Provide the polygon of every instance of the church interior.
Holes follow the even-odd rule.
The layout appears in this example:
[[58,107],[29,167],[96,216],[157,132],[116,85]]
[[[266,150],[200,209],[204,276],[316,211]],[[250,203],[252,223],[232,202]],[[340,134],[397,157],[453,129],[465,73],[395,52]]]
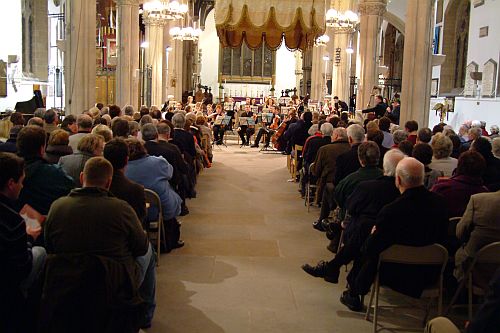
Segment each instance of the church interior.
[[184,332],[353,332],[412,331],[432,333],[500,333],[500,81],[499,0],[7,0],[0,3],[0,27],[3,32],[0,53],[0,260],[6,269],[0,278],[0,332]]

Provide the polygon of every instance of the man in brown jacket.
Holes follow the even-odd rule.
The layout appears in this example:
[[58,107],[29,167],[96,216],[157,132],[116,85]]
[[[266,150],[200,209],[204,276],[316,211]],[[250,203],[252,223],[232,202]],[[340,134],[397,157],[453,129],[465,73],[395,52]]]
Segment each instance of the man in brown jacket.
[[324,187],[326,183],[333,183],[336,165],[336,161],[337,157],[345,152],[349,151],[350,147],[347,138],[347,131],[343,128],[337,128],[333,130],[332,139],[332,144],[321,147],[318,152],[314,161],[314,167],[312,171],[315,176],[318,177],[320,190]]
[[135,212],[129,204],[113,196],[109,191],[112,180],[113,170],[111,163],[102,157],[93,157],[87,161],[80,177],[83,187],[71,191],[69,195],[56,200],[52,205],[45,223],[45,231],[46,249],[49,254],[63,255],[70,254],[82,254],[100,256],[115,260],[123,265],[134,288],[140,288],[140,294],[147,306],[147,313],[141,326],[150,327],[155,305],[155,258],[151,246]]
[[456,230],[457,238],[465,244],[456,251],[455,260],[456,266],[455,271],[455,275],[459,280],[463,278],[464,272],[467,268],[468,258],[473,258],[480,249],[486,245],[500,240],[500,211],[498,208],[500,205],[500,191],[489,193],[480,193],[472,195],[467,206],[466,211],[457,225]]

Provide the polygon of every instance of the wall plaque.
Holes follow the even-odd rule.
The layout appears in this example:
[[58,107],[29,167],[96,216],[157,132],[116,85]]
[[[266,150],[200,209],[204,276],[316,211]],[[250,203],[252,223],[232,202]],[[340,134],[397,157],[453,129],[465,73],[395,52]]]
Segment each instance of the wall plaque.
[[484,26],[486,27],[481,27],[479,30],[479,38],[486,37],[488,36],[489,26]]
[[7,95],[7,63],[2,60],[0,60],[0,97],[6,97]]
[[493,59],[489,59],[484,65],[482,83],[482,87],[481,91],[483,97],[494,97],[495,93],[497,74],[497,63]]
[[485,1],[486,0],[474,0],[473,3],[474,8],[484,5]]
[[463,95],[466,96],[474,96],[475,88],[476,83],[474,79],[472,79],[471,74],[473,72],[477,72],[478,70],[478,64],[474,62],[471,62],[466,68],[465,85]]

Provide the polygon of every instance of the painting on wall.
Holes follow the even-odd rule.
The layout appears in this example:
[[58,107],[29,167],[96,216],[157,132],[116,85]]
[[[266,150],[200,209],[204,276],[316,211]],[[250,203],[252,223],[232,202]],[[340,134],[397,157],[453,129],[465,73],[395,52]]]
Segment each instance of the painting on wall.
[[117,65],[117,51],[116,38],[113,36],[112,38],[105,36],[106,41],[105,58],[105,62],[104,67],[113,67]]
[[0,97],[6,97],[7,95],[7,63],[1,60],[0,61]]
[[431,82],[431,97],[436,97],[438,96],[438,92],[439,80],[438,78],[433,78]]

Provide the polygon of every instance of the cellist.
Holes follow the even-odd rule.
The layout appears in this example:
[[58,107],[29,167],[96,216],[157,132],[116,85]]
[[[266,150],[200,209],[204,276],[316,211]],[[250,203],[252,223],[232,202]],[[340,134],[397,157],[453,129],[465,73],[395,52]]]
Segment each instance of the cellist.
[[286,142],[284,139],[283,135],[290,125],[298,120],[297,115],[297,111],[294,109],[290,109],[290,113],[286,116],[284,120],[280,125],[276,132],[272,137],[272,142],[274,146],[277,150],[283,151],[284,150],[286,146]]
[[266,123],[263,123],[263,125],[260,129],[256,136],[254,143],[251,147],[255,148],[259,148],[259,143],[263,135],[266,134],[265,147],[268,147],[270,143],[271,138],[279,127],[279,123],[280,119],[277,108],[273,105],[269,106],[270,111],[273,115],[272,123],[271,123],[268,127]]

